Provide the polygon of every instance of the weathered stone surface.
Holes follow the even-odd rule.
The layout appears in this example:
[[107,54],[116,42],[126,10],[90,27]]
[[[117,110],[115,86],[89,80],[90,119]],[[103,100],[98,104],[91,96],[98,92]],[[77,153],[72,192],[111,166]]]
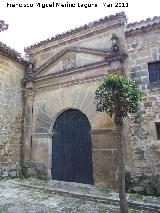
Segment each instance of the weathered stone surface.
[[24,213],[24,212],[23,208],[17,207],[12,207],[8,209],[7,212],[8,213]]
[[13,61],[5,56],[0,55],[0,60],[3,60],[3,65],[6,65],[1,67],[0,76],[4,76],[1,83],[0,96],[0,151],[0,178],[4,178],[15,177],[20,174],[20,169],[19,162],[21,157],[22,141],[21,139],[22,135],[23,108],[21,80],[24,76],[24,67],[18,63]]
[[[129,117],[130,126],[131,130],[131,138],[130,147],[132,150],[133,155],[132,158],[133,165],[127,166],[130,171],[131,171],[133,180],[131,181],[135,182],[136,186],[141,186],[145,188],[144,190],[149,191],[153,193],[155,187],[153,179],[160,173],[160,168],[157,163],[160,159],[160,155],[156,154],[156,150],[158,150],[157,144],[158,144],[155,126],[156,116],[160,114],[160,108],[158,109],[159,104],[160,100],[159,91],[159,83],[150,84],[149,79],[148,62],[153,62],[159,60],[159,49],[157,44],[160,40],[158,36],[157,31],[150,31],[150,32],[142,34],[137,35],[133,37],[127,37],[127,42],[129,49],[128,59],[126,65],[128,75],[136,81],[144,93],[144,97],[141,105],[141,111],[139,116],[135,115]],[[137,149],[143,150],[143,153],[137,153]],[[137,177],[138,172],[141,176],[141,177]],[[157,182],[157,189],[160,186]],[[133,116],[135,119],[132,120]],[[139,179],[137,183],[137,178]]]
[[[155,19],[133,24],[129,28],[124,28],[125,23],[121,22],[115,25],[110,19],[110,27],[103,23],[97,28],[94,25],[87,28],[82,32],[76,31],[76,39],[74,33],[72,39],[68,37],[67,43],[64,37],[59,37],[56,43],[52,43],[42,44],[43,48],[37,47],[33,50],[29,50],[35,63],[35,69],[41,67],[40,72],[36,70],[35,83],[29,81],[26,85],[27,89],[32,88],[34,90],[32,99],[27,100],[25,104],[30,107],[25,108],[24,138],[28,134],[27,145],[23,147],[28,160],[35,161],[38,165],[33,165],[27,168],[29,174],[38,175],[38,172],[43,175],[49,175],[52,167],[52,136],[54,123],[59,115],[67,109],[77,109],[82,111],[87,117],[91,125],[93,157],[93,163],[95,183],[104,183],[110,185],[114,185],[112,180],[117,180],[117,161],[118,159],[116,135],[105,134],[106,129],[110,129],[115,130],[114,120],[103,113],[97,113],[94,101],[95,91],[100,81],[108,73],[124,73],[135,81],[144,94],[143,100],[140,104],[140,111],[136,114],[131,114],[124,122],[124,133],[126,141],[126,173],[129,173],[132,181],[131,188],[136,187],[144,187],[144,191],[150,191],[158,190],[154,193],[159,193],[160,184],[158,180],[160,172],[160,147],[156,131],[155,122],[160,122],[160,82],[150,83],[149,80],[148,63],[160,60],[159,35],[159,19]],[[11,164],[19,161],[22,150],[22,122],[23,118],[22,111],[23,108],[21,86],[21,80],[23,77],[23,66],[3,56],[0,56],[0,154],[0,177],[13,177],[19,174],[20,168],[17,162],[16,167]],[[124,59],[110,58],[111,42],[112,32],[118,36],[120,51],[128,54],[128,57]],[[54,56],[57,60],[53,61]]]
[[[8,213],[7,210],[10,209],[16,209],[17,207],[21,208],[24,213],[60,213],[80,213],[84,212],[85,213],[91,212],[98,213],[119,213],[119,207],[118,203],[119,199],[118,193],[106,187],[97,187],[85,184],[72,183],[60,181],[44,181],[36,179],[22,179],[24,180],[17,179],[19,180],[5,181],[0,181],[0,192],[1,196],[0,203],[0,213]],[[150,196],[144,196],[137,194],[127,194],[127,199],[129,206],[129,213],[147,213],[151,211],[155,213],[159,211],[160,207],[160,202],[159,198],[154,197]]]
[[[107,51],[107,48],[111,47],[110,39],[112,33],[116,33],[120,40],[120,46],[124,51],[128,53],[128,57],[123,64],[126,74],[135,80],[144,93],[144,97],[139,114],[129,116],[125,129],[127,148],[127,171],[132,172],[131,177],[138,187],[136,179],[138,173],[141,173],[141,178],[138,177],[141,186],[146,187],[145,176],[147,176],[147,183],[150,179],[153,184],[153,177],[159,174],[158,158],[158,152],[159,148],[155,145],[157,142],[155,126],[156,115],[160,113],[159,108],[159,104],[158,85],[151,85],[149,81],[148,62],[156,60],[159,56],[159,48],[156,43],[160,41],[158,35],[155,30],[149,33],[139,34],[135,36],[129,36],[125,37],[123,30],[120,25],[117,29],[110,29],[110,32],[104,32],[92,35],[79,41],[74,41],[74,46],[81,48],[85,47],[93,49],[93,43],[95,48],[101,50],[103,45],[103,50]],[[45,124],[42,114],[39,113],[40,107],[35,110],[34,119],[34,129],[37,134],[51,132],[55,121],[58,115],[67,109],[74,108],[81,110],[88,118],[91,124],[92,130],[110,128],[115,129],[113,120],[101,113],[96,113],[96,108],[94,102],[94,92],[100,80],[93,80],[93,75],[97,78],[102,74],[108,73],[114,66],[115,72],[120,66],[118,60],[109,65],[99,68],[84,70],[69,74],[61,72],[61,75],[36,82],[35,87],[37,88],[45,86],[44,89],[38,89],[34,99],[44,102],[47,107],[47,116],[52,122]],[[117,144],[116,137],[112,137],[108,134],[92,133],[93,164],[95,179],[97,183],[111,181],[112,177],[117,177]],[[72,48],[72,42],[65,45],[59,45],[54,48],[50,47],[36,53],[33,58],[36,62],[37,67],[41,65],[53,56],[66,48]],[[50,149],[44,148],[48,146],[43,144],[39,145],[39,137],[33,141],[34,152],[33,157],[37,159],[46,159],[51,157]],[[85,64],[87,60],[91,63],[97,62],[96,56],[90,56],[79,51],[74,58],[74,67]],[[54,71],[59,69],[53,64],[44,69],[39,75],[44,76],[48,74],[55,73]],[[65,60],[67,68],[73,61]],[[46,157],[42,157],[42,149],[45,156]],[[38,155],[38,146],[41,150]],[[60,58],[58,62],[60,64],[62,59]],[[63,67],[59,67],[62,72]],[[105,176],[104,171],[106,172],[107,176]],[[54,86],[46,86],[52,84]]]

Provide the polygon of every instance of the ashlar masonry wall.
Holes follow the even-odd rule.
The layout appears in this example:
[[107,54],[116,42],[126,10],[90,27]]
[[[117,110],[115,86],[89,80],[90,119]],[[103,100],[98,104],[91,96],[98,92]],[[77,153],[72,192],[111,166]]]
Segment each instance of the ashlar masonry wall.
[[0,178],[15,177],[20,174],[20,164],[22,144],[22,132],[23,110],[22,92],[21,81],[24,76],[24,66],[21,64],[1,54],[0,55]]
[[[25,162],[26,174],[29,176],[38,176],[42,178],[46,177],[55,179],[53,174],[54,166],[53,156],[57,151],[52,148],[54,143],[54,134],[56,134],[53,130],[54,124],[58,116],[69,109],[73,109],[80,110],[88,119],[91,126],[92,150],[92,159],[94,184],[99,185],[105,185],[117,187],[118,175],[117,177],[118,158],[117,135],[113,119],[103,113],[96,112],[96,106],[94,102],[95,91],[100,81],[108,72],[113,73],[123,73],[123,60],[118,58],[125,54],[116,55],[111,53],[112,39],[112,34],[115,33],[120,37],[120,48],[123,53],[124,46],[124,32],[123,32],[125,17],[117,17],[110,19],[106,19],[106,22],[96,24],[91,27],[85,28],[75,32],[72,36],[68,34],[62,38],[58,38],[52,42],[34,49],[28,51],[34,61],[33,78],[33,82],[27,82],[26,87],[28,90],[29,86],[34,93],[31,105],[31,99],[29,95],[26,101],[30,110],[26,110],[26,115],[32,108],[32,120],[27,115],[25,120],[31,120],[32,130],[31,134],[26,134],[25,141],[26,146],[25,151]],[[26,124],[25,133],[29,129]],[[52,62],[49,66],[47,62]]]
[[[60,112],[67,107],[73,106],[68,101],[76,84],[83,88],[91,88],[92,96],[100,80],[100,75],[110,72],[114,74],[116,69],[121,68],[120,70],[135,81],[144,94],[143,100],[140,104],[140,111],[134,115],[130,114],[124,121],[124,131],[126,142],[126,178],[127,187],[137,192],[144,192],[148,194],[155,194],[160,192],[160,140],[157,139],[156,126],[156,122],[160,122],[160,82],[153,84],[150,82],[149,75],[148,64],[152,62],[160,61],[160,18],[156,17],[132,24],[126,24],[123,18],[119,23],[119,15],[105,20],[101,23],[90,25],[84,29],[83,27],[78,30],[53,38],[50,40],[41,42],[33,46],[27,50],[31,55],[34,62],[35,70],[33,70],[34,78],[34,82],[33,86],[35,93],[33,103],[33,128],[32,147],[29,152],[33,155],[26,160],[38,161],[43,160],[47,169],[50,168],[48,162],[49,160],[47,144],[52,144],[51,137],[48,133],[53,133],[48,131],[50,125],[53,127],[53,120],[57,117],[52,114],[56,108],[53,104],[60,106],[59,99],[66,104],[60,109],[56,109]],[[112,141],[107,131],[110,127],[114,130],[113,122],[106,117],[106,125],[103,125],[103,116],[92,122],[92,139],[93,150],[96,154],[93,155],[93,164],[95,175],[95,183],[112,184],[112,180],[117,178],[118,169],[115,169],[118,160],[116,140]],[[86,52],[86,48],[90,51],[102,51],[107,52],[111,46],[112,33],[117,34],[120,51],[127,54],[127,57],[121,61],[121,67],[117,65],[115,59],[113,63],[95,70],[91,67],[83,73],[81,69],[73,75],[74,68],[76,70],[75,63],[71,73],[63,76],[64,73],[63,66],[64,59],[71,58],[68,62],[76,61],[77,67],[85,65],[93,65],[94,61],[98,63],[100,58],[90,56],[87,53],[85,58],[83,52]],[[66,51],[61,60],[55,62],[50,59],[58,53],[62,56],[62,50],[66,48],[71,49],[68,56]],[[98,77],[96,81],[97,85],[93,88],[89,86],[92,85],[93,74]],[[106,159],[101,157],[103,154],[97,154],[99,149],[105,149],[104,155]],[[48,134],[51,139],[41,138],[43,132]],[[109,156],[109,149],[112,149],[112,154],[115,158]],[[55,63],[46,66],[48,60]],[[46,122],[42,122],[44,113]],[[103,171],[106,175],[102,176],[100,171]],[[63,94],[69,94],[66,99]],[[114,144],[114,148],[107,145]],[[113,165],[114,173],[111,167],[106,167]],[[80,89],[78,88],[77,98],[79,94]],[[72,50],[77,47],[79,51]],[[92,81],[87,82],[86,77]],[[75,57],[71,53],[76,52]],[[102,135],[103,131],[108,134]],[[106,56],[104,60],[109,60]],[[107,165],[103,166],[104,161]],[[109,175],[113,178],[108,179]],[[75,98],[72,95],[71,100]],[[114,22],[116,17],[117,23]],[[88,96],[85,96],[87,101]],[[92,104],[95,101],[91,100]]]
[[[131,140],[127,142],[130,147],[131,152],[127,160],[127,167],[130,172],[132,177],[134,180],[133,189],[142,191],[146,191],[146,193],[154,193],[160,191],[160,142],[157,138],[156,129],[156,122],[160,122],[160,83],[151,83],[149,79],[149,73],[148,64],[152,62],[160,61],[160,31],[158,27],[150,30],[146,32],[148,28],[146,26],[145,30],[139,29],[126,34],[126,40],[128,53],[128,57],[125,64],[125,69],[130,78],[132,78],[139,86],[143,93],[143,100],[140,105],[140,111],[135,115],[129,115],[130,131]],[[137,26],[133,26],[136,28]]]

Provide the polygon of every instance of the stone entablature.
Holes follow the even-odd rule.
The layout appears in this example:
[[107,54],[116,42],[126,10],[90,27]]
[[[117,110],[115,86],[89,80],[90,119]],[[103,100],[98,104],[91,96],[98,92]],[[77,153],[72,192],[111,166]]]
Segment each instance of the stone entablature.
[[[68,67],[67,71],[68,70],[73,69],[77,67],[76,64],[76,53],[78,56],[78,53],[83,53],[83,54],[95,56],[103,58],[103,59],[111,54],[111,53],[95,49],[87,48],[75,47],[71,47],[69,48],[65,48],[56,54],[52,57],[50,58],[43,64],[37,68],[36,67],[33,71],[34,76],[36,76],[45,69],[49,67],[51,65],[55,64],[61,60],[62,60],[62,66],[58,69],[61,69],[57,71],[63,71],[65,70],[63,66],[64,62],[63,63],[64,57],[65,57],[69,54],[75,55],[74,58],[74,66]],[[53,74],[53,71],[52,72]],[[46,73],[45,74],[46,76]]]

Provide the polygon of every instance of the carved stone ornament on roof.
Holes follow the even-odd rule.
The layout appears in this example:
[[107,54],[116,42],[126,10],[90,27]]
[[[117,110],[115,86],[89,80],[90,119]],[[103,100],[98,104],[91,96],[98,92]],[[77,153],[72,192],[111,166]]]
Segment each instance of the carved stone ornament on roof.
[[108,61],[110,63],[116,61],[120,61],[122,64],[125,59],[126,59],[127,55],[126,53],[121,52],[119,45],[118,39],[119,40],[118,36],[116,34],[112,34],[111,41],[112,39],[112,45],[109,51],[110,55],[109,53],[105,58],[107,62]]
[[76,67],[76,54],[74,53],[69,53],[65,55],[62,60],[62,69],[65,71],[70,70],[68,69],[72,69]]
[[119,50],[118,40],[118,36],[116,34],[112,34],[112,39],[111,37],[112,43],[111,51],[115,53],[117,53]]
[[34,79],[33,74],[33,63],[29,63],[29,65],[25,76],[25,80],[26,82],[31,81],[33,81],[33,77]]

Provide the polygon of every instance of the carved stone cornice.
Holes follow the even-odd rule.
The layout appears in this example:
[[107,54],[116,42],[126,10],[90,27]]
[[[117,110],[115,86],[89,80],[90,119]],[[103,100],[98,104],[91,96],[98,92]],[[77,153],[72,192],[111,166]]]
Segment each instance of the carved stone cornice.
[[[114,15],[108,16],[105,17],[98,20],[77,28],[55,36],[46,40],[38,42],[39,43],[30,46],[26,48],[25,49],[26,52],[31,52],[36,48],[41,47],[50,43],[51,44],[52,42],[52,46],[54,46],[53,43],[58,45],[58,43],[61,43],[62,46],[63,42],[66,42],[66,38],[68,40],[67,42],[73,41],[73,38],[75,41],[76,37],[78,40],[82,39],[82,35],[83,37],[83,38],[88,36],[88,34],[93,33],[93,29],[95,29],[96,34],[100,29],[101,26],[101,31],[103,26],[108,26],[108,27],[112,26],[119,24],[123,25],[122,24],[126,23],[126,16],[124,12],[122,12]],[[47,46],[44,48],[48,48]],[[38,51],[40,51],[39,49]]]
[[92,82],[101,81],[105,77],[107,73],[112,73],[117,74],[124,75],[124,70],[122,68],[118,69],[114,70],[116,69],[109,69],[108,72],[103,73],[95,76],[87,77],[82,79],[78,79],[74,80],[66,81],[59,83],[49,83],[45,84],[45,83],[40,86],[36,86],[36,83],[35,86],[35,92],[36,92],[43,89],[46,90],[46,88],[48,89],[52,88],[67,87],[75,85],[78,85],[82,83],[88,83]]
[[64,76],[75,74],[81,72],[82,72],[93,69],[102,67],[108,65],[110,65],[110,62],[106,61],[101,61],[103,62],[99,62],[91,64],[78,67],[75,67],[77,68],[67,70],[67,72],[63,71],[49,74],[42,76],[38,76],[34,78],[34,82],[35,82],[48,79],[51,78],[59,77]]
[[139,35],[152,31],[156,30],[160,30],[160,22],[156,22],[158,23],[155,23],[144,26],[134,29],[129,30],[125,32],[125,36],[128,37]]
[[36,86],[35,88],[35,92],[43,90],[46,90],[47,87],[47,91],[49,89],[57,88],[62,87],[60,88],[65,87],[67,87],[75,85],[78,85],[82,83],[87,83],[99,81],[103,79],[106,74],[102,74],[102,75],[90,78],[81,79],[68,81],[67,82],[57,83],[44,84],[41,86]]
[[[105,61],[103,61],[91,64],[78,67],[68,69],[67,71],[62,71],[50,74],[49,74],[42,76],[34,76],[33,82],[34,82],[46,79],[55,77],[59,77],[71,74],[75,74],[77,72],[83,71],[82,72],[93,69],[102,67],[103,66],[107,65],[111,65],[112,62],[119,61],[121,63],[123,63],[127,56],[128,55],[119,51],[117,52],[111,51],[107,50],[109,51],[103,52],[103,56],[107,56],[105,57]],[[39,69],[38,70],[36,74],[40,72],[41,70],[45,68],[45,66],[48,67],[48,65],[52,62],[50,61],[46,63]]]
[[108,55],[112,53],[109,51],[104,51],[96,49],[86,48],[74,47],[70,47],[72,48],[66,48],[59,52],[48,60],[43,64],[35,70],[33,71],[34,75],[35,76],[40,73],[46,68],[52,64],[54,64],[56,62],[66,54],[71,52],[78,53],[83,53],[99,56],[105,57],[110,56]]
[[[68,85],[78,84],[81,82],[86,82],[95,81],[104,77],[108,73],[112,72],[115,73],[124,74],[122,64],[127,56],[127,55],[119,50],[119,46],[118,37],[114,34],[111,39],[112,41],[112,45],[111,49],[105,51],[94,49],[84,48],[78,47],[66,48],[59,52],[38,68],[33,72],[33,63],[30,63],[29,67],[27,71],[26,79],[29,79],[30,81],[26,83],[26,88],[32,89],[35,85],[35,90],[48,87],[54,87]],[[102,56],[102,61],[82,66],[76,67],[76,57],[75,52],[77,52]],[[64,66],[62,71],[58,71],[54,73],[44,75],[40,75],[40,73],[53,63],[57,63],[60,58]],[[74,54],[73,57],[68,58],[68,54]],[[74,78],[67,76],[71,76],[74,75]],[[85,71],[85,76],[84,74]]]
[[107,56],[106,60],[110,63],[117,61],[121,62],[122,64],[124,61],[128,56],[126,53],[123,53],[119,51],[117,52],[111,51],[110,55]]
[[143,26],[151,24],[158,22],[160,22],[160,16],[153,16],[155,17],[144,19],[146,20],[142,20],[135,22],[127,24],[127,26],[125,26],[129,29],[130,27],[131,29],[141,27],[139,26]]
[[[61,87],[74,85],[79,84],[83,82],[90,82],[99,81],[104,78],[104,77],[107,73],[111,73],[124,74],[124,71],[121,64],[122,64],[127,56],[126,54],[119,51],[115,51],[111,50],[105,51],[82,48],[74,48],[75,50],[80,51],[88,51],[92,53],[93,54],[97,54],[103,55],[104,61],[99,62],[74,68],[70,68],[70,69],[59,72],[38,76],[33,75],[33,63],[30,63],[29,67],[28,68],[26,76],[23,82],[25,83],[26,92],[25,93],[25,97],[29,99],[33,99],[34,97],[35,92],[36,92],[41,89],[52,87],[53,88],[61,86]],[[45,66],[49,66],[47,65],[53,62],[48,60],[47,64],[42,65],[42,69],[45,69]],[[75,74],[75,78],[69,78],[66,76],[71,76]],[[80,74],[82,75],[77,78],[76,75]],[[84,76],[83,74],[84,72],[88,73]],[[61,80],[60,81],[57,79],[61,78]],[[60,53],[61,56],[64,53]],[[99,69],[101,69],[101,72],[99,72]],[[115,62],[120,62],[118,63],[113,63]],[[95,71],[96,69],[96,73],[94,73]],[[41,68],[40,70],[37,71],[41,71]],[[58,56],[59,58],[59,53]]]

